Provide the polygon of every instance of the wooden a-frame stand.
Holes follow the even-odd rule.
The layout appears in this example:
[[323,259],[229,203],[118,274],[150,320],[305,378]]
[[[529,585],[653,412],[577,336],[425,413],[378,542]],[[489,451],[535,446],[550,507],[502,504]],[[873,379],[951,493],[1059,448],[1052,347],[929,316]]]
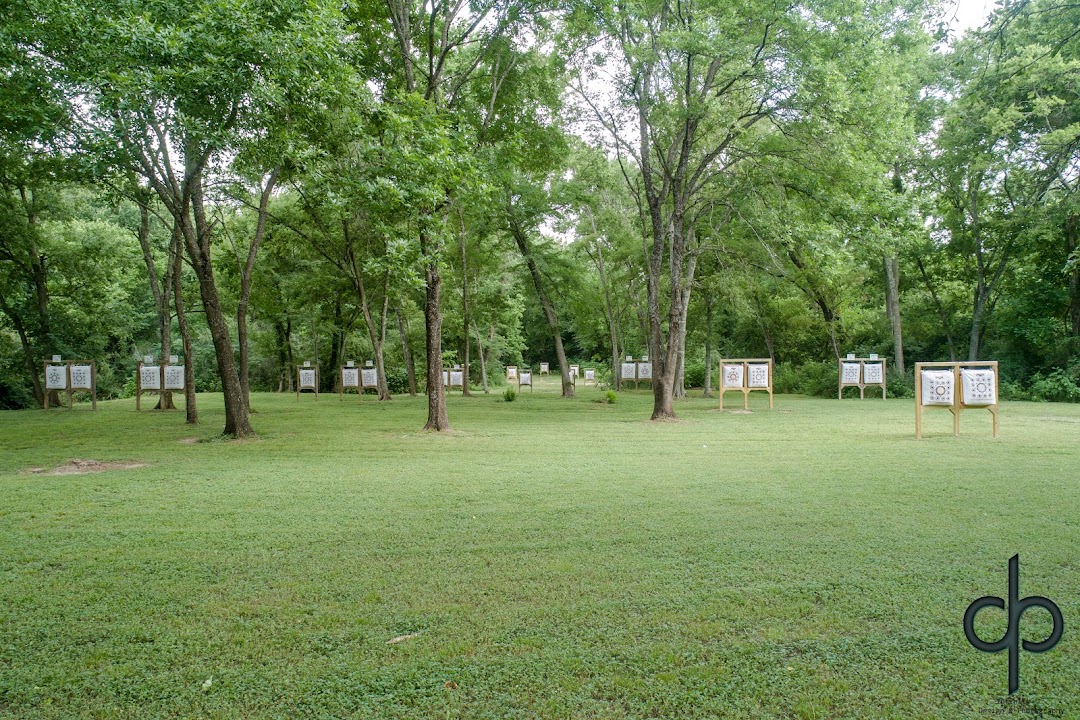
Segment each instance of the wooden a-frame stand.
[[[992,437],[998,437],[999,425],[999,377],[997,361],[978,362],[974,361],[962,362],[921,362],[915,364],[915,390],[916,412],[915,437],[921,440],[923,412],[927,408],[937,407],[949,410],[953,416],[953,435],[958,437],[960,433],[960,413],[966,409],[988,409],[992,415]],[[963,391],[961,373],[962,369],[991,369],[994,374],[994,403],[967,405],[963,400]],[[951,405],[924,405],[922,396],[923,386],[922,373],[923,369],[951,369],[953,377],[953,397]]]
[[[858,387],[860,391],[860,399],[865,399],[864,392],[866,387],[880,387],[882,392],[882,399],[886,399],[886,390],[887,362],[885,358],[844,358],[839,361],[838,372],[838,399],[842,399],[842,390],[847,387]],[[881,363],[881,382],[865,382],[865,365],[875,363]],[[843,375],[844,364],[855,364],[859,364],[859,382],[845,382]]]
[[[46,381],[46,387],[44,391],[44,397],[43,410],[50,410],[49,395],[53,392],[65,392],[67,396],[67,409],[73,410],[73,397],[76,392],[87,392],[91,395],[92,410],[96,410],[96,361],[47,361],[43,364]],[[65,388],[48,388],[48,370],[50,366],[63,366],[64,370]],[[90,388],[82,386],[76,388],[72,386],[73,380],[72,367],[89,367],[90,376],[89,380]]]
[[[724,410],[724,394],[729,391],[741,391],[744,396],[744,410],[748,410],[748,398],[751,391],[767,391],[769,398],[769,409],[773,409],[773,362],[771,358],[745,359],[726,359],[720,358],[720,365],[719,409]],[[730,386],[725,382],[724,371],[725,365],[742,365],[742,380],[741,387]],[[750,386],[749,367],[752,365],[767,365],[767,384],[763,386],[759,385]]]

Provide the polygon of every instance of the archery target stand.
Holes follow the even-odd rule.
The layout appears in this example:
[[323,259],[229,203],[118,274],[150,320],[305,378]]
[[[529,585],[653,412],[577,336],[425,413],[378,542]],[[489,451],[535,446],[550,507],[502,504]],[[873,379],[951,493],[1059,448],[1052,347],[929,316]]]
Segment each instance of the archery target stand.
[[355,390],[357,395],[361,395],[360,376],[360,369],[355,366],[355,361],[349,360],[345,365],[340,367],[339,399],[343,401],[345,393],[350,389]]
[[867,387],[880,387],[882,392],[882,399],[886,399],[886,360],[875,355],[865,358],[858,358],[853,354],[849,354],[846,358],[840,361],[838,372],[838,399],[842,399],[842,390],[847,387],[858,387],[860,392],[860,399],[865,399],[864,392]]
[[521,387],[526,385],[530,387],[530,392],[533,392],[533,380],[531,367],[529,368],[518,368],[518,391],[520,392]]
[[960,413],[967,409],[988,409],[992,415],[992,434],[996,439],[999,428],[999,377],[997,361],[980,362],[923,362],[915,364],[915,391],[916,413],[915,435],[917,439],[922,437],[922,421],[925,408],[935,407],[947,409],[953,414],[953,436],[960,436]]
[[141,412],[141,395],[146,394],[157,394],[159,398],[167,393],[185,390],[185,366],[179,364],[178,356],[174,355],[170,356],[168,364],[162,363],[155,365],[153,357],[148,355],[137,365],[136,380],[136,410]]
[[516,383],[518,379],[518,366],[511,365],[506,367],[506,380],[508,384]]
[[52,391],[67,393],[67,406],[68,410],[73,410],[73,395],[78,392],[86,392],[90,394],[92,406],[92,410],[96,410],[96,361],[62,361],[61,356],[53,355],[51,361],[47,361],[43,364],[45,377],[45,387],[43,409],[50,410],[49,396]]
[[297,373],[296,398],[299,403],[301,391],[312,391],[317,401],[319,394],[318,383],[318,367],[317,362],[313,367],[311,361],[305,361],[302,366],[297,366]]
[[769,408],[773,410],[773,363],[770,358],[744,359],[725,359],[721,358],[720,365],[719,409],[724,410],[724,394],[729,391],[741,392],[744,396],[744,410],[749,410],[748,403],[749,394],[754,391],[764,391],[768,393],[769,399]]
[[596,372],[596,368],[584,368],[583,373],[583,384],[586,386],[590,385],[597,386]]

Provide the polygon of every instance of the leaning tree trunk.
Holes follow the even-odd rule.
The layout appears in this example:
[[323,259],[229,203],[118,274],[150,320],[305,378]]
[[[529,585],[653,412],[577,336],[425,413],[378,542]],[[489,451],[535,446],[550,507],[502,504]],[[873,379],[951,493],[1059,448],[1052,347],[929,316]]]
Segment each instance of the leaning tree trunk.
[[687,320],[692,286],[696,268],[697,254],[695,253],[690,255],[687,265],[687,281],[686,290],[683,296],[683,308],[682,312],[683,322],[678,338],[678,350],[675,385],[673,393],[676,398],[682,399],[686,397],[685,380],[685,361],[687,329],[688,325]]
[[560,369],[562,385],[562,397],[571,398],[575,395],[573,384],[570,377],[569,370],[562,339],[558,316],[545,290],[539,269],[532,255],[527,238],[524,231],[513,216],[511,210],[508,214],[510,230],[527,266],[546,319],[553,337],[556,354]]
[[280,168],[274,168],[270,173],[266,184],[261,191],[255,231],[248,249],[247,260],[240,265],[240,293],[237,311],[237,330],[239,350],[239,379],[246,407],[250,408],[249,369],[249,345],[247,325],[254,266],[258,251],[265,233],[269,201],[273,191]]
[[466,239],[463,220],[462,222],[462,231],[460,235],[460,246],[462,262],[461,270],[462,274],[463,350],[463,396],[469,396],[470,356],[470,327],[467,274],[467,254]]
[[[166,271],[163,282],[159,282],[153,253],[149,243],[150,227],[149,210],[145,202],[139,202],[140,222],[137,236],[142,252],[159,326],[160,352],[161,362],[166,363],[171,353],[171,318],[169,300],[172,288],[171,277],[174,268],[171,249],[166,264]],[[172,392],[162,389],[158,394],[158,402],[154,409],[175,409]]]
[[886,280],[886,309],[892,332],[895,358],[895,367],[898,373],[903,374],[905,369],[899,296],[899,271],[898,256],[884,256],[883,262]]
[[706,292],[705,296],[706,316],[705,349],[705,369],[704,390],[703,397],[709,398],[712,397],[711,388],[712,348],[713,324],[713,310],[714,300],[711,292]]
[[422,232],[420,236],[421,252],[428,259],[425,270],[425,303],[424,308],[426,340],[426,374],[428,405],[428,416],[424,430],[447,431],[451,429],[448,418],[443,377],[441,334],[441,278],[431,243],[426,233]]
[[396,317],[399,335],[402,345],[403,359],[406,369],[410,396],[415,397],[417,392],[415,366],[412,354],[410,350],[408,339],[408,334],[403,314],[402,304],[399,302],[395,310]]
[[478,355],[481,365],[481,377],[483,390],[485,394],[489,394],[489,388],[486,370],[487,363],[485,358],[484,349],[479,329],[474,321],[473,326],[477,341]]
[[191,424],[197,424],[198,420],[191,334],[184,306],[182,278],[183,270],[183,252],[182,241],[178,232],[175,228],[170,248],[170,261],[172,265],[172,273],[171,277],[173,285],[174,307],[181,336],[183,355],[185,362],[185,405],[186,423]]

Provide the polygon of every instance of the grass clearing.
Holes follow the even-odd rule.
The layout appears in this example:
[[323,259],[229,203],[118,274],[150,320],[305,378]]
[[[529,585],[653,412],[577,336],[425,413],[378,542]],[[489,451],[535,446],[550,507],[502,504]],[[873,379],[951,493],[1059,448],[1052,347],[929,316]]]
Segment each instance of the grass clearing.
[[[751,415],[717,411],[714,399],[679,402],[680,423],[650,424],[648,391],[620,393],[616,405],[594,403],[601,391],[580,387],[576,401],[558,399],[550,377],[532,393],[449,398],[452,437],[424,433],[425,400],[400,397],[381,405],[371,397],[255,395],[257,440],[233,443],[215,438],[223,423],[219,397],[200,396],[201,427],[186,427],[181,413],[134,412],[134,400],[99,403],[99,410],[0,412],[0,717],[711,718],[885,718],[1080,717],[1080,643],[1074,629],[1080,618],[1080,406],[1003,403],[1000,439],[991,439],[989,412],[965,412],[961,438],[952,438],[948,412],[928,412],[922,442],[913,439],[914,401],[841,401],[778,396],[772,413],[760,393],[751,396]],[[1021,595],[1046,594],[1062,608],[1067,632],[1053,652],[1021,655],[1021,694],[1005,703],[1006,656],[977,653],[965,640],[960,622],[966,605],[981,594],[1006,595],[1006,560],[1021,553]],[[56,468],[76,458],[147,466],[82,475],[26,474],[29,468]],[[1045,612],[1025,615],[1022,636],[1039,641],[1050,629]],[[981,614],[983,637],[999,636],[1005,624]]]

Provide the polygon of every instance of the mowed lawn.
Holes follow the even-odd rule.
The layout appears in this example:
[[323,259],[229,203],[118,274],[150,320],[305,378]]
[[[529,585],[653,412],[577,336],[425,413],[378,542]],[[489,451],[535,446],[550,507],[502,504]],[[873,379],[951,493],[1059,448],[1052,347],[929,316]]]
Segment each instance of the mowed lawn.
[[[254,441],[222,442],[220,396],[200,395],[201,426],[185,427],[182,413],[135,412],[133,399],[64,411],[0,412],[0,718],[905,718],[1080,717],[1080,405],[1003,403],[1000,439],[991,439],[989,412],[965,412],[962,438],[952,438],[949,412],[928,412],[924,440],[915,441],[913,400],[827,400],[777,395],[775,411],[756,393],[749,414],[717,411],[715,401],[696,398],[678,404],[680,423],[650,424],[648,391],[621,393],[615,406],[595,403],[601,392],[582,387],[576,400],[560,400],[547,384],[509,404],[498,394],[448,400],[453,435],[424,434],[425,399],[348,398],[257,394]],[[982,594],[1006,596],[1007,559],[1020,553],[1021,595],[1047,595],[1061,606],[1067,627],[1060,645],[1046,654],[1021,653],[1021,692],[1006,701],[1006,655],[976,652],[965,640],[961,622],[966,605]],[[76,458],[147,463],[146,467],[80,475],[35,474]],[[1037,641],[1050,632],[1048,614],[1034,609],[1023,620],[1022,636]],[[1004,631],[1004,612],[980,614],[981,635],[993,640]],[[727,408],[741,408],[741,396],[727,395]]]

